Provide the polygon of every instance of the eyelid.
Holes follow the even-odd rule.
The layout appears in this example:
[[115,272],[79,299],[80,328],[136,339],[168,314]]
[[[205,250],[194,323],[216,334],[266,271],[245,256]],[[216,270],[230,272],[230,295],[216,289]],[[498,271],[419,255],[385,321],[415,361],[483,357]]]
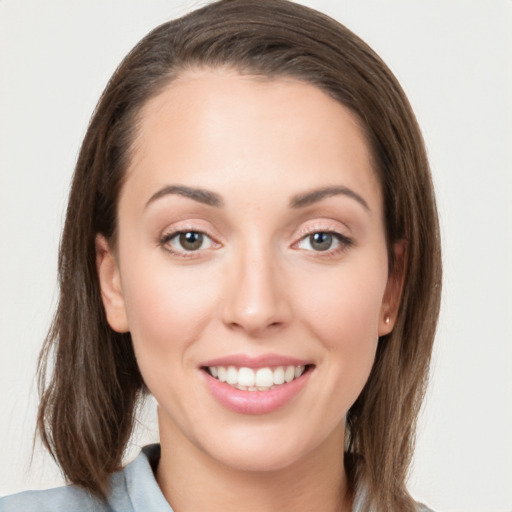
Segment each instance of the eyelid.
[[341,223],[330,220],[316,220],[309,223],[305,223],[301,225],[299,229],[296,233],[294,237],[297,241],[307,236],[317,232],[333,233],[338,235],[346,239],[350,239],[350,235],[346,233],[349,229],[345,227],[341,227]]
[[[212,245],[215,244],[215,243],[211,237],[205,233],[195,230],[181,230],[173,233],[167,234],[164,238],[167,242],[168,243],[174,240],[179,238],[181,235],[191,233],[195,233],[200,235],[205,239],[209,240]],[[188,251],[185,249],[183,249],[183,252],[196,252],[196,251]],[[198,249],[197,248],[197,252],[200,250],[205,250],[203,249]]]
[[[188,258],[199,257],[207,251],[221,247],[222,243],[218,241],[218,237],[211,232],[214,230],[206,228],[203,222],[195,221],[186,221],[173,224],[161,231],[156,240],[157,245],[169,253],[181,257]],[[170,247],[169,242],[179,235],[188,232],[198,233],[208,238],[211,242],[211,246],[207,248],[203,248],[195,250],[182,250]]]
[[184,219],[169,223],[159,231],[158,240],[169,235],[184,232],[195,232],[204,234],[220,244],[221,235],[211,224],[211,223],[200,218],[186,218]]
[[[343,232],[349,228],[341,229],[339,223],[328,220],[329,221],[320,221],[316,220],[315,222],[301,226],[294,238],[294,241],[291,247],[294,249],[302,250],[309,253],[313,253],[316,257],[327,258],[336,256],[343,252],[349,247],[355,244],[354,243],[353,239],[348,235]],[[334,235],[338,241],[337,247],[323,251],[316,251],[312,249],[307,249],[299,247],[299,244],[305,240],[309,236],[316,233],[328,233]]]

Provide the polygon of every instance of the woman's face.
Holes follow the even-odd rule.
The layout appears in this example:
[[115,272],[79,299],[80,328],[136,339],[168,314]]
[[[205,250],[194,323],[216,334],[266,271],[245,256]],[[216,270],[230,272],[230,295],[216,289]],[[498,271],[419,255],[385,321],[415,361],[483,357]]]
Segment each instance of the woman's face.
[[400,285],[389,277],[382,198],[363,131],[355,115],[314,86],[290,79],[269,79],[240,75],[231,70],[202,70],[185,73],[143,108],[132,160],[119,200],[116,254],[98,237],[98,265],[107,317],[114,330],[131,332],[137,360],[146,384],[159,403],[161,437],[230,467],[253,470],[279,469],[321,450],[339,450],[343,441],[346,413],[361,392],[373,363],[379,336],[390,332]]

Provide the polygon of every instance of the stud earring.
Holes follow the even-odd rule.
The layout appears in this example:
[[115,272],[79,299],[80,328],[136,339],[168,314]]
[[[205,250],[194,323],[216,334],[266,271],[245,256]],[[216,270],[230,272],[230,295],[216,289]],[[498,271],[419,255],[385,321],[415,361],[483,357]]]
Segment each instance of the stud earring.
[[389,324],[390,322],[390,317],[387,315],[386,315],[384,320],[385,322],[385,324]]

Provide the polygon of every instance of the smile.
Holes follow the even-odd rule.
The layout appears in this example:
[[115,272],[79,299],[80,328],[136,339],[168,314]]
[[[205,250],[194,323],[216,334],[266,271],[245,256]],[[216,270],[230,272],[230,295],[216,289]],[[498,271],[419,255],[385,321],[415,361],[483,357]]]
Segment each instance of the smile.
[[255,368],[228,366],[208,366],[206,369],[211,376],[221,382],[243,391],[267,391],[275,388],[283,384],[289,383],[303,375],[307,367],[303,365],[290,366],[280,366],[273,368],[269,367]]
[[211,362],[201,367],[205,385],[209,390],[214,398],[223,406],[237,413],[254,415],[270,413],[284,407],[300,394],[302,389],[306,386],[315,366],[304,361],[296,361],[292,364],[286,364],[276,365],[275,358],[271,357],[264,363],[260,360],[260,364],[241,357],[247,361],[237,363],[233,361],[231,364],[220,364],[221,361]]

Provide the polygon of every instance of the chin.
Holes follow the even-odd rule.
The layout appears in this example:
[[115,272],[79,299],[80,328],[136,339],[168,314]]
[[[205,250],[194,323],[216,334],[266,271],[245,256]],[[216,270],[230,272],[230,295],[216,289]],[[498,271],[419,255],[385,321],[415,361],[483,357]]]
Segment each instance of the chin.
[[[322,432],[321,428],[309,433],[300,422],[296,427],[296,432],[289,426],[285,428],[281,427],[276,430],[269,426],[260,426],[255,429],[233,429],[219,440],[213,439],[202,448],[209,456],[223,465],[238,471],[251,472],[274,472],[282,470],[301,462],[307,462],[314,458],[316,453],[325,449],[332,452],[334,446],[339,447],[340,454],[343,455],[343,444],[344,428],[329,432]],[[339,438],[338,432],[343,432]],[[229,444],[225,442],[229,438]]]
[[255,472],[259,473],[280,471],[291,466],[302,458],[303,454],[299,453],[296,449],[286,450],[278,449],[274,447],[268,447],[263,450],[262,449],[256,450],[231,450],[229,454],[224,452],[215,457],[218,462],[227,467],[236,471],[245,472]]

